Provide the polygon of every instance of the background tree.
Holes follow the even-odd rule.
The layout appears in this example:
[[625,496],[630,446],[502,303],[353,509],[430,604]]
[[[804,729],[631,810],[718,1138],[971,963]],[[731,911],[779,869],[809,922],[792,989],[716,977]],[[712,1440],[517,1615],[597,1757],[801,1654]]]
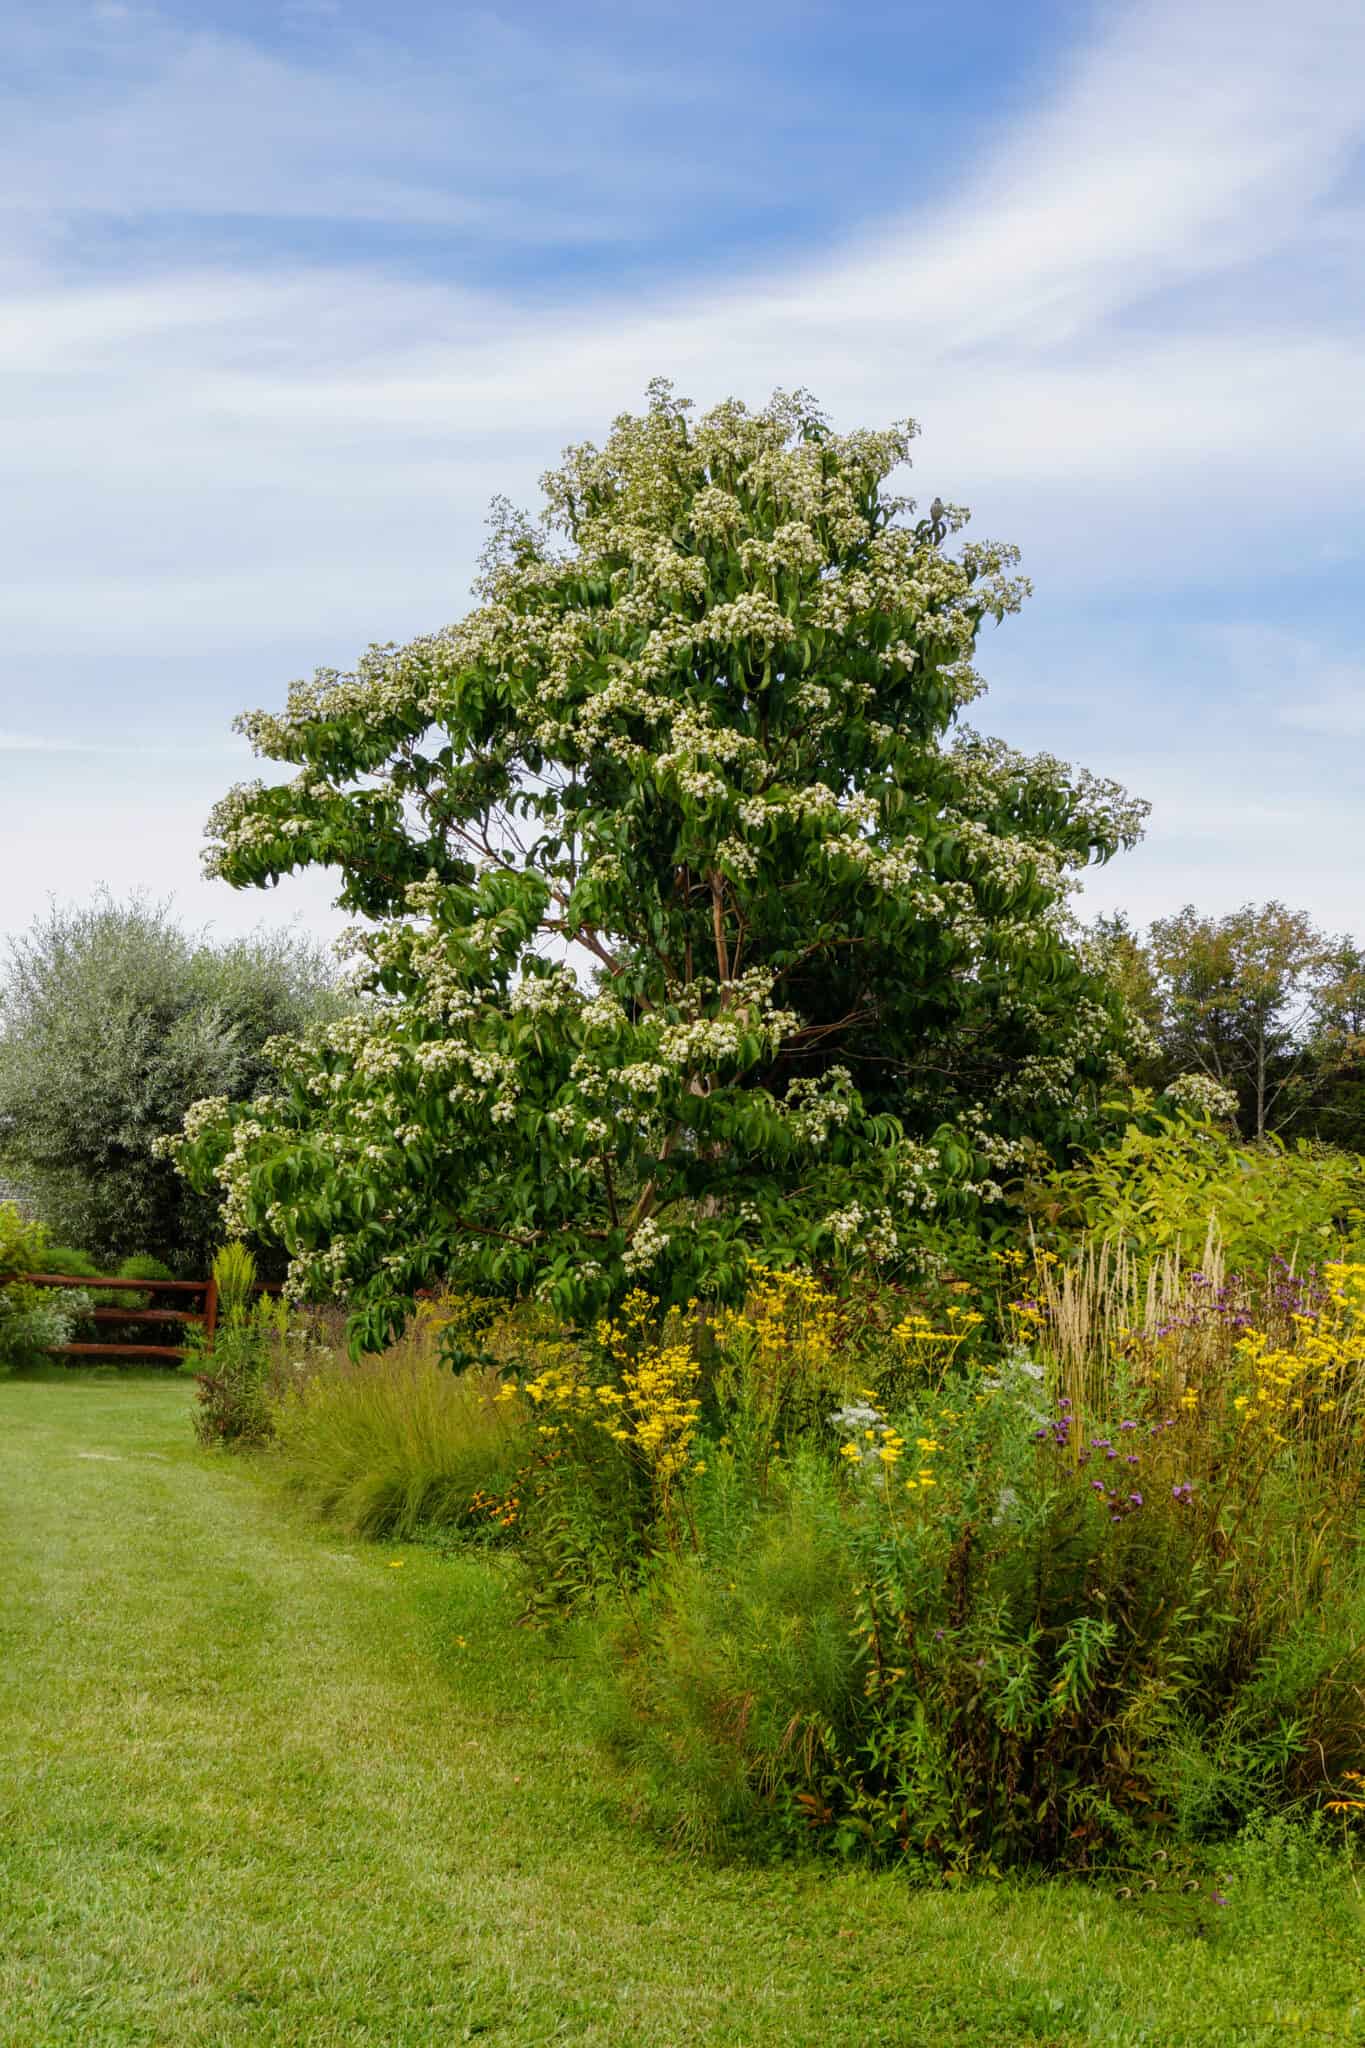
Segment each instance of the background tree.
[[1365,950],[1348,938],[1338,937],[1326,946],[1322,971],[1315,990],[1307,1032],[1307,1056],[1292,1088],[1291,1129],[1349,1149],[1365,1153]]
[[1083,926],[1082,949],[1087,962],[1109,982],[1119,996],[1130,1022],[1129,1076],[1136,1084],[1159,1088],[1174,1077],[1163,1043],[1166,1012],[1153,955],[1124,911],[1100,914]]
[[0,976],[0,1168],[53,1234],[109,1260],[139,1250],[200,1270],[219,1232],[220,1196],[194,1194],[155,1144],[180,1128],[189,1105],[209,1091],[255,1093],[275,1077],[265,1045],[276,1033],[296,1033],[320,1017],[341,1015],[334,968],[315,946],[292,933],[270,934],[220,946],[182,931],[166,907],[100,898],[88,909],[52,910],[11,946]]
[[576,1316],[638,1278],[666,1297],[737,1288],[749,1254],[846,1260],[893,1253],[906,1221],[935,1204],[990,1197],[1011,1164],[1079,1137],[1122,1039],[1122,1004],[1066,936],[1067,873],[1132,842],[1144,807],[1048,756],[1026,758],[958,724],[982,686],[971,661],[980,628],[1020,603],[1012,550],[986,543],[945,548],[966,514],[940,504],[920,523],[886,481],[908,457],[913,426],[836,436],[808,398],[779,395],[760,413],[729,402],[698,421],[659,384],[644,416],[620,418],[604,447],[580,446],[547,478],[543,525],[499,507],[474,612],[452,628],[294,687],[286,713],[242,721],[258,752],[298,770],[291,781],[236,790],[214,814],[211,868],[242,887],[312,864],[340,869],[342,903],[373,923],[356,945],[375,1004],[288,1056],[283,1099],[202,1105],[190,1121],[185,1164],[203,1186],[217,1175],[236,1225],[279,1235],[296,1255],[299,1283],[354,1290],[364,1340],[378,1343],[429,1277],[452,1274],[489,1290],[537,1289]]
[[1236,1093],[1244,1134],[1258,1139],[1287,1123],[1296,1104],[1294,1085],[1307,1063],[1314,1004],[1328,967],[1331,944],[1306,915],[1273,901],[1261,906],[1247,905],[1221,918],[1201,916],[1192,905],[1151,925],[1149,950],[1162,1005],[1161,1045],[1170,1072],[1202,1071]]

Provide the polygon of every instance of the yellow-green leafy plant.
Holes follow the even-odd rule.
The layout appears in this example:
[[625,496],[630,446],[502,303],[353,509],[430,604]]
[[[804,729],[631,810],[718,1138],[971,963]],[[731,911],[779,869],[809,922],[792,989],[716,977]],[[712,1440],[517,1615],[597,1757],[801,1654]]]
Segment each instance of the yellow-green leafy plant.
[[81,1289],[50,1290],[31,1285],[21,1276],[46,1270],[48,1253],[47,1233],[42,1225],[24,1216],[14,1202],[0,1202],[0,1375],[40,1365],[54,1348],[66,1344],[91,1309],[90,1297]]
[[205,1446],[244,1448],[266,1442],[271,1432],[271,1413],[265,1385],[275,1353],[289,1326],[289,1305],[263,1296],[256,1301],[257,1264],[250,1250],[239,1242],[229,1242],[216,1253],[211,1269],[218,1300],[218,1322],[211,1337],[204,1329],[191,1330],[187,1366],[197,1381],[196,1435]]
[[214,1257],[211,1271],[217,1293],[220,1316],[229,1323],[240,1321],[246,1316],[257,1281],[257,1264],[254,1255],[245,1245],[234,1241],[222,1246]]

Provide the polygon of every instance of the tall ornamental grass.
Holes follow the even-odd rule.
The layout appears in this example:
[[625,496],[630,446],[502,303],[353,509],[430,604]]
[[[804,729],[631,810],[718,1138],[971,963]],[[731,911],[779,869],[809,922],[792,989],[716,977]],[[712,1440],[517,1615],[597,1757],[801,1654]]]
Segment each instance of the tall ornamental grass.
[[360,1536],[409,1538],[426,1528],[477,1522],[493,1525],[485,1506],[505,1501],[512,1487],[517,1447],[516,1421],[497,1399],[500,1381],[488,1368],[475,1366],[458,1375],[443,1363],[425,1331],[379,1355],[354,1361],[338,1350],[308,1364],[273,1408],[276,1455],[288,1484],[319,1511]]

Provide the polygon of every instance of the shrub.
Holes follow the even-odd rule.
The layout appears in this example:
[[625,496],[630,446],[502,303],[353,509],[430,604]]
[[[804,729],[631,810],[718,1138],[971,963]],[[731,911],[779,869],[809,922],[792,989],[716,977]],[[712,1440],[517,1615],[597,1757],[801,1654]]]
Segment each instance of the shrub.
[[1079,1236],[1106,1237],[1143,1261],[1172,1250],[1187,1261],[1198,1258],[1213,1221],[1229,1267],[1259,1271],[1278,1253],[1302,1263],[1333,1254],[1343,1243],[1365,1238],[1365,1158],[1302,1141],[1287,1147],[1271,1137],[1250,1146],[1210,1124],[1186,1118],[1147,1115],[1129,1122],[1117,1141],[1032,1186],[1026,1199],[1040,1228],[1057,1249],[1066,1249]]
[[271,1432],[271,1414],[265,1383],[277,1348],[289,1330],[288,1306],[265,1298],[252,1302],[256,1273],[254,1257],[244,1247],[230,1243],[214,1257],[212,1272],[218,1291],[220,1315],[210,1350],[203,1330],[191,1328],[187,1365],[195,1374],[197,1385],[196,1435],[203,1444],[239,1448],[265,1443]]
[[317,1509],[359,1535],[407,1539],[423,1529],[466,1527],[503,1532],[516,1515],[516,1473],[523,1447],[522,1431],[511,1403],[500,1402],[497,1375],[477,1366],[455,1375],[442,1363],[429,1337],[420,1331],[383,1354],[355,1360],[336,1349],[300,1361],[272,1410],[276,1453],[287,1483]]
[[30,1369],[45,1362],[49,1352],[70,1342],[91,1309],[90,1297],[81,1290],[64,1290],[60,1296],[53,1290],[11,1283],[0,1288],[0,1376],[18,1370]]
[[49,1264],[51,1252],[41,1225],[24,1216],[14,1202],[0,1202],[0,1376],[41,1365],[50,1350],[68,1343],[92,1305],[82,1289],[54,1291],[26,1284],[20,1276],[32,1272],[53,1270]]
[[[167,1281],[176,1277],[164,1262],[149,1254],[138,1253],[129,1255],[120,1261],[115,1270],[115,1277],[123,1279],[144,1279],[150,1281]],[[110,1305],[117,1305],[132,1318],[138,1310],[146,1310],[157,1299],[156,1290],[152,1288],[143,1293],[120,1289],[115,1302],[111,1300]]]
[[98,1263],[89,1253],[74,1247],[62,1245],[45,1245],[42,1270],[48,1273],[68,1276],[97,1278],[101,1276],[101,1269]]
[[275,1080],[266,1042],[340,1010],[328,961],[295,933],[256,937],[219,947],[179,929],[165,909],[101,898],[85,910],[53,910],[13,944],[0,970],[0,1171],[22,1189],[49,1227],[109,1260],[142,1249],[199,1272],[221,1230],[219,1192],[194,1196],[156,1146],[198,1097],[222,1091],[254,1097]]
[[1216,1481],[1221,1437],[1197,1411],[1094,1418],[1083,1434],[1065,1394],[1046,1409],[1031,1358],[1018,1353],[992,1388],[964,1379],[894,1419],[870,1403],[841,1412],[843,1485],[804,1448],[764,1502],[721,1451],[692,1486],[698,1545],[667,1555],[614,1634],[608,1717],[617,1746],[645,1768],[653,1806],[684,1840],[718,1842],[796,1836],[950,1875],[1020,1864],[1084,1867],[1136,1853],[1160,1835],[1220,1839],[1258,1809],[1341,1788],[1361,1753],[1365,1669],[1365,1573],[1350,1546],[1359,1511],[1359,1475],[1334,1489],[1318,1467],[1237,1458]]
[[14,1202],[0,1200],[0,1287],[16,1276],[40,1270],[49,1253],[43,1227],[23,1214]]

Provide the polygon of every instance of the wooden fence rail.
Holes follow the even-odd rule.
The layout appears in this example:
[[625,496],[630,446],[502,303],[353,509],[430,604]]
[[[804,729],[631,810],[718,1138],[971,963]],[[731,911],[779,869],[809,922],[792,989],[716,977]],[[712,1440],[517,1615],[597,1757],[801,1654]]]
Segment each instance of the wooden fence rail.
[[[121,1308],[116,1305],[93,1309],[91,1318],[97,1325],[127,1323],[202,1327],[206,1346],[211,1350],[217,1321],[218,1293],[212,1276],[202,1280],[150,1280],[37,1273],[21,1276],[28,1284],[90,1291],[131,1292],[155,1298],[167,1295],[198,1297],[197,1308]],[[187,1354],[185,1346],[144,1340],[129,1343],[79,1342],[50,1348],[52,1356],[82,1358],[182,1360]]]

